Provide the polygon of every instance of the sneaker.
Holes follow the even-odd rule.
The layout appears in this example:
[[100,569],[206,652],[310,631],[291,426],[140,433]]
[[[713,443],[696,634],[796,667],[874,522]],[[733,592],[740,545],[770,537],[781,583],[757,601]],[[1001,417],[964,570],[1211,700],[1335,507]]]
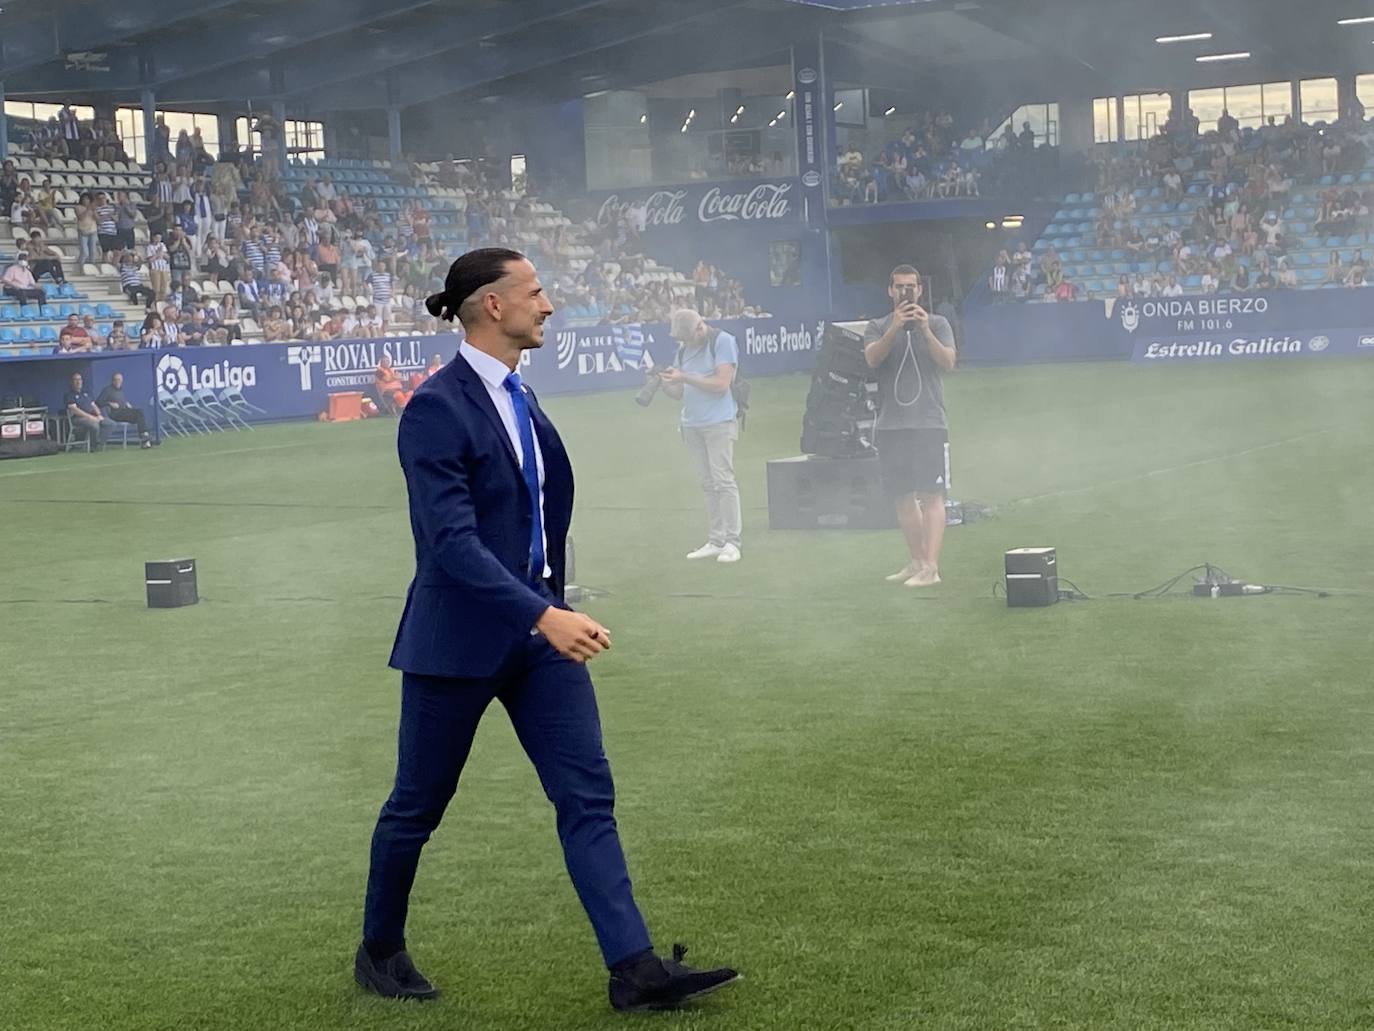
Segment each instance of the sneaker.
[[695,550],[686,555],[686,559],[691,560],[714,559],[721,555],[724,550],[724,546],[708,543]]
[[885,577],[886,582],[894,583],[899,582],[904,582],[918,573],[920,569],[914,564],[910,563],[901,570]]
[[718,563],[734,563],[739,562],[742,556],[739,547],[733,544],[726,544],[721,550],[716,559]]
[[932,567],[923,569],[905,581],[904,586],[911,588],[920,588],[933,586],[941,583],[941,579],[937,568]]

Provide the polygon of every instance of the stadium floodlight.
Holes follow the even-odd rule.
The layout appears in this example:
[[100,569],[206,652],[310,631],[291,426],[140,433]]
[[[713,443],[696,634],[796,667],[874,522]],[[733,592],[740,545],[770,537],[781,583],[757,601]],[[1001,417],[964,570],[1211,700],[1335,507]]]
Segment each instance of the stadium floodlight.
[[641,124],[646,124],[648,119],[647,114],[642,114],[639,120]]
[[1236,52],[1196,56],[1195,61],[1199,63],[1211,63],[1235,61],[1248,59],[1252,56],[1251,52],[1245,51],[1241,52]]
[[1158,44],[1165,45],[1177,43],[1201,41],[1209,40],[1213,38],[1213,33],[1209,32],[1198,32],[1194,33],[1175,35],[1171,35],[1156,37],[1155,42]]
[[795,91],[789,90],[784,99],[789,101],[793,99],[795,95]]
[[896,111],[896,107],[891,105],[884,113],[885,117],[893,115]]
[[774,122],[782,120],[786,117],[786,111],[785,110],[777,112],[779,113],[774,117]]
[[1338,20],[1337,24],[1341,26],[1357,25],[1362,24],[1374,23],[1374,15],[1369,16],[1364,16],[1352,17]]
[[833,106],[833,111],[838,112],[844,105],[844,101],[839,101]]
[[737,109],[735,113],[737,115],[742,115],[746,109],[744,105],[740,105]]

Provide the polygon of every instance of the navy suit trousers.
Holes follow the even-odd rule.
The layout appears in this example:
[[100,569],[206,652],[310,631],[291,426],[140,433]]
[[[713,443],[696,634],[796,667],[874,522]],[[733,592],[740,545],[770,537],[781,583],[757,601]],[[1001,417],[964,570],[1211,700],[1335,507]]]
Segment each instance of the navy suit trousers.
[[403,673],[397,773],[393,791],[382,808],[373,838],[364,917],[364,939],[394,945],[403,943],[409,897],[422,848],[437,827],[455,791],[482,714],[493,699],[500,699],[554,809],[568,873],[592,924],[607,966],[651,947],[648,931],[635,902],[613,814],[614,790],[609,764],[605,755],[593,686],[586,667],[558,654],[541,635],[532,635],[494,677],[467,680]]

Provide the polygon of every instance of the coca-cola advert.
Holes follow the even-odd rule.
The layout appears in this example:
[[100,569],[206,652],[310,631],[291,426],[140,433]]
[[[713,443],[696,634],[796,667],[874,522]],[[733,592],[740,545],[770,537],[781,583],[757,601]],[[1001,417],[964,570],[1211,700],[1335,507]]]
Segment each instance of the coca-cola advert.
[[640,233],[694,226],[762,224],[775,225],[796,222],[801,218],[800,192],[794,178],[762,181],[715,183],[616,192],[605,196],[598,213],[598,223],[608,225],[622,219],[629,220]]

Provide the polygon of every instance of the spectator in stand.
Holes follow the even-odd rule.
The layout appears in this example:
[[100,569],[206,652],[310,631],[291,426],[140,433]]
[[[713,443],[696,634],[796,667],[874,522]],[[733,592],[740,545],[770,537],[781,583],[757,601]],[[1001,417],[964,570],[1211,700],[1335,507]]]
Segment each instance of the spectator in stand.
[[191,242],[182,225],[178,224],[173,228],[171,237],[167,244],[167,254],[170,271],[171,283],[178,288],[182,287],[190,275],[193,265],[193,256]]
[[124,252],[120,260],[118,270],[122,290],[130,302],[143,305],[151,309],[158,299],[153,290],[143,284],[139,269],[139,258],[133,251],[129,250]]
[[59,340],[58,349],[60,353],[83,352],[90,352],[95,348],[89,335],[81,323],[78,315],[70,314],[59,332]]
[[226,343],[243,342],[241,321],[236,294],[226,293],[222,297],[215,313],[216,321],[223,331]]
[[1009,296],[1011,285],[1010,281],[1012,272],[1011,260],[1006,250],[1002,250],[998,254],[989,279],[989,288],[993,295],[994,302],[1005,302]]
[[1361,249],[1353,257],[1344,285],[1348,287],[1362,287],[1366,285],[1366,263]]
[[154,300],[160,302],[168,297],[171,285],[168,247],[163,243],[161,233],[153,233],[146,249],[146,257],[149,273],[149,282]]
[[98,241],[98,226],[94,199],[90,193],[82,193],[74,210],[75,222],[78,238],[78,265],[96,264],[101,260]]
[[1051,292],[1046,297],[1051,297],[1057,302],[1071,302],[1077,300],[1077,288],[1073,283],[1066,279],[1061,279]]
[[134,229],[140,214],[138,207],[130,198],[128,192],[116,192],[115,214],[116,234],[117,247],[126,250],[131,250],[135,247]]
[[267,317],[262,326],[265,342],[279,342],[288,340],[290,336],[290,327],[285,318],[281,307],[274,305],[269,309]]
[[4,294],[22,303],[45,303],[47,298],[44,290],[38,286],[30,269],[27,254],[21,250],[0,279]]
[[137,343],[129,338],[126,331],[124,320],[114,320],[106,345],[109,350],[123,351],[136,349]]
[[94,315],[88,314],[81,318],[82,327],[91,341],[94,350],[103,350],[109,346],[109,336],[97,325]]
[[384,333],[390,324],[393,288],[393,276],[379,259],[374,264],[372,272],[367,277],[375,310],[380,316],[380,330]]
[[1336,250],[1331,250],[1322,285],[1342,285],[1346,281],[1347,273],[1343,266],[1340,252]]
[[107,385],[96,400],[96,406],[110,422],[134,425],[143,449],[152,448],[152,441],[144,413],[129,402],[124,390],[123,373],[115,372]]
[[79,373],[73,373],[70,379],[70,389],[64,397],[64,407],[70,419],[72,435],[85,440],[92,450],[101,450],[113,429],[113,422],[105,418],[96,402],[84,388],[83,376]]
[[33,230],[30,234],[27,250],[30,262],[30,268],[36,280],[47,274],[59,285],[65,284],[66,280],[60,255],[57,251],[45,242],[40,230]]
[[1040,263],[1042,280],[1046,287],[1048,293],[1056,290],[1063,280],[1063,272],[1062,261],[1056,248],[1052,244],[1042,256]]
[[1296,269],[1286,258],[1280,260],[1278,280],[1278,287],[1284,289],[1296,289],[1300,287]]

